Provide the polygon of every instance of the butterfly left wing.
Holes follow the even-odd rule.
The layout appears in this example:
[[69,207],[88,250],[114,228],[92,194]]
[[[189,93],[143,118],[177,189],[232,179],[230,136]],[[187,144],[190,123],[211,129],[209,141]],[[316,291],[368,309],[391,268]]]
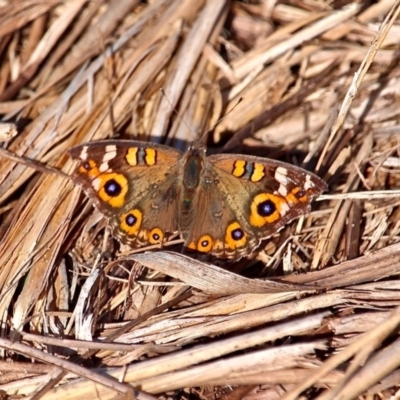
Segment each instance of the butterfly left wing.
[[132,247],[138,247],[150,244],[162,243],[167,232],[172,233],[178,231],[177,219],[178,199],[177,194],[179,190],[176,178],[178,163],[182,156],[181,152],[166,146],[146,142],[118,140],[120,141],[99,141],[77,146],[68,151],[72,158],[78,159],[79,163],[72,176],[73,180],[81,186],[100,211],[108,217],[115,236]]

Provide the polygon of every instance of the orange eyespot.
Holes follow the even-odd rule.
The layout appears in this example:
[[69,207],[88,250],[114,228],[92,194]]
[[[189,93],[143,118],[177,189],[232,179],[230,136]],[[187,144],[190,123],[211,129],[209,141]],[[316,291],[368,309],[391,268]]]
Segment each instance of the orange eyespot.
[[89,177],[93,178],[98,176],[100,173],[100,172],[97,167],[96,162],[93,160],[89,160],[87,161],[82,161],[81,166],[80,164],[79,171],[80,173],[89,175]]
[[92,171],[95,167],[98,175],[99,172],[97,168],[96,168],[96,164],[94,160],[90,160],[88,161],[82,161],[82,162],[79,168],[79,172],[83,174],[89,174],[89,176],[92,176],[91,169]]
[[125,198],[128,191],[128,181],[124,175],[115,173],[106,173],[102,174],[100,173],[93,181],[93,186],[98,192],[99,197],[105,202],[111,206],[117,208],[122,207],[125,203]]
[[142,214],[140,210],[136,209],[135,209],[121,215],[120,220],[120,228],[130,236],[133,236],[137,234],[140,228],[142,221]]
[[284,215],[289,208],[289,207],[283,198],[269,193],[262,193],[255,196],[251,204],[250,209],[251,213],[250,218],[250,224],[257,227],[261,227],[268,223],[272,223],[279,219],[281,215]]
[[164,238],[164,234],[162,230],[158,228],[155,228],[151,230],[149,234],[149,242],[152,244],[157,244],[162,242]]
[[213,242],[212,237],[209,235],[204,235],[200,237],[197,243],[197,249],[198,251],[207,253],[211,251],[212,250]]
[[233,249],[234,249],[245,246],[247,242],[247,237],[245,233],[238,222],[234,222],[229,225],[228,226],[226,230],[225,241],[228,248]]

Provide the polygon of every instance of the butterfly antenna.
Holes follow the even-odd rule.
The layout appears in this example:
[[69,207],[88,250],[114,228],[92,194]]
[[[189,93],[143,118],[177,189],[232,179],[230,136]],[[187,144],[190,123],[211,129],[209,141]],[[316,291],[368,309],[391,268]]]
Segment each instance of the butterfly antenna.
[[115,86],[116,74],[114,56],[114,50],[112,46],[106,47],[105,45],[106,41],[101,31],[98,32],[99,36],[99,46],[102,50],[102,54],[104,54],[104,61],[102,71],[103,75],[104,75],[108,91],[107,95],[109,117],[110,119],[110,124],[112,132],[112,136],[116,136],[115,127],[115,122],[114,109],[112,95],[115,91]]
[[170,100],[169,99],[163,88],[160,89],[160,90],[162,94],[163,95],[173,111],[177,117],[185,126],[188,130],[188,131],[193,132],[192,130],[185,120],[177,110]]
[[220,118],[208,129],[203,133],[199,139],[200,141],[208,134],[215,129],[215,127],[231,113],[243,100],[245,98],[241,97],[240,97],[234,106],[224,115]]
[[[208,129],[199,137],[195,140],[201,142],[204,137],[209,133],[214,130],[216,126],[232,112],[243,100],[243,97],[240,97],[236,103],[228,113],[227,113],[216,121],[213,125],[213,126]],[[191,128],[184,119],[181,115],[176,109],[166,94],[164,89],[162,87],[160,90],[163,95],[173,111],[182,123],[186,126],[188,130],[193,132]]]

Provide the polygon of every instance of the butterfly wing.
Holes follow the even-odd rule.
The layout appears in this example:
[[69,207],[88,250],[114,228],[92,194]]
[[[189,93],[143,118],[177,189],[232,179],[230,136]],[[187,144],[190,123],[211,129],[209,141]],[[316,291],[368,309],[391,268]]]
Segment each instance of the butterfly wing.
[[162,242],[167,231],[171,233],[178,231],[177,216],[179,192],[178,175],[178,165],[183,153],[169,147],[140,141],[100,141],[74,147],[69,152],[69,156],[80,161],[72,176],[73,180],[79,184],[93,201],[99,210],[108,217],[115,235],[123,242],[135,247]]
[[[225,191],[228,185],[222,183],[221,181],[215,180],[215,184],[202,186],[193,202],[193,211],[190,217],[190,223],[187,230],[182,232],[185,242],[185,246],[190,249],[205,253],[211,254],[217,257],[224,258],[238,259],[249,253],[257,247],[259,241],[253,236],[244,218],[241,214],[241,208],[239,202],[231,202],[231,200],[241,201],[231,196]],[[209,177],[213,176],[218,179],[217,175],[211,174]],[[231,240],[233,234],[235,240]]]
[[203,184],[196,203],[193,208],[199,210],[192,216],[191,227],[187,235],[186,244],[189,248],[213,254],[220,257],[237,259],[246,255],[256,248],[260,241],[270,236],[287,223],[309,211],[311,202],[327,188],[326,183],[314,174],[292,165],[273,160],[268,160],[258,157],[228,154],[211,156],[207,158],[204,175],[205,180]]

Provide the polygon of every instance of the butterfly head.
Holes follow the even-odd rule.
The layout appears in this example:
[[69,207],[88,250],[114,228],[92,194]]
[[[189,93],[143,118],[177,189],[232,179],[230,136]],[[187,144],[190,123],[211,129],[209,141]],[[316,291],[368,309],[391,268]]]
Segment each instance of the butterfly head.
[[207,148],[205,144],[203,143],[201,138],[196,138],[193,142],[189,144],[187,151],[187,155],[201,157],[205,157]]

